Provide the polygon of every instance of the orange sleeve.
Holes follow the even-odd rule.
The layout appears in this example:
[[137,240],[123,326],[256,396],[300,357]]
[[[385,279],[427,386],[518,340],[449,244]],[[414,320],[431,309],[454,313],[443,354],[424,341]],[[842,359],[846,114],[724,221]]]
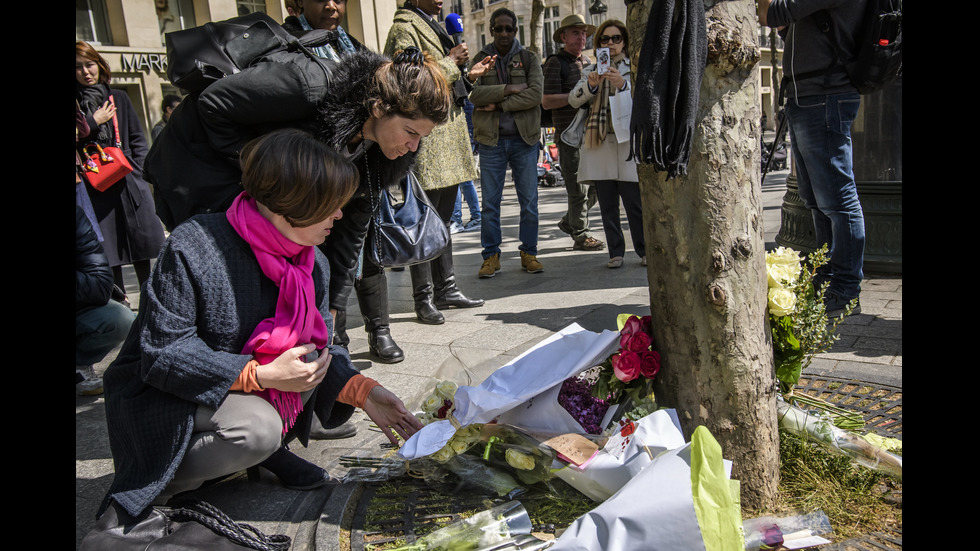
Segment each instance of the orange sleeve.
[[259,384],[256,377],[255,371],[259,363],[253,359],[247,363],[230,389],[232,391],[239,391],[249,393],[264,390]]
[[376,386],[381,386],[378,382],[361,374],[357,374],[350,378],[338,396],[337,401],[362,408],[369,394]]

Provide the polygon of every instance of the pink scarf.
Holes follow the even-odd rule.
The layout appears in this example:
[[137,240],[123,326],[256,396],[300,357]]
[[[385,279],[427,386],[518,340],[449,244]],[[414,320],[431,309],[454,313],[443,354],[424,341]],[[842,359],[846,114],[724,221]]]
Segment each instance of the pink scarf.
[[[252,354],[261,365],[268,364],[283,352],[299,344],[313,342],[319,350],[328,344],[328,334],[325,322],[315,303],[315,293],[312,275],[315,252],[314,247],[296,244],[285,237],[258,211],[255,200],[243,191],[233,202],[226,214],[231,225],[250,246],[264,275],[276,283],[280,290],[274,316],[259,323],[245,345],[242,354]],[[303,406],[300,393],[270,389],[255,393],[270,401],[284,421],[283,434],[294,424]]]

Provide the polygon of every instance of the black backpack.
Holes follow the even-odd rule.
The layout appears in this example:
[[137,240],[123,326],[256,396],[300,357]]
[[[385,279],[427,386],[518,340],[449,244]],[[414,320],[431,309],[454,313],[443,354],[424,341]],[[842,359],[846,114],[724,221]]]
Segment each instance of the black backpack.
[[165,34],[168,59],[167,74],[170,82],[188,93],[198,92],[225,76],[239,72],[262,58],[274,53],[296,51],[315,59],[315,55],[307,49],[324,44],[333,36],[334,31],[320,30],[309,31],[301,37],[294,36],[273,19],[264,13],[257,12],[251,14]]
[[[557,54],[550,54],[542,64],[542,69],[550,58],[557,57],[560,63],[560,73],[561,81],[564,82],[570,71],[570,63],[565,57]],[[549,128],[554,126],[552,115],[552,111],[541,106],[540,126],[543,128]],[[529,62],[525,61],[525,65]]]
[[[857,37],[857,54],[855,58],[845,62],[834,34],[834,27],[828,11],[822,10],[813,14],[822,32],[829,33],[831,40],[835,47],[837,57],[834,63],[842,62],[851,82],[861,94],[870,94],[882,89],[901,74],[902,66],[902,0],[867,0],[867,6],[861,29]],[[839,69],[839,67],[833,67],[815,73],[822,74]],[[811,73],[796,76],[805,79]]]

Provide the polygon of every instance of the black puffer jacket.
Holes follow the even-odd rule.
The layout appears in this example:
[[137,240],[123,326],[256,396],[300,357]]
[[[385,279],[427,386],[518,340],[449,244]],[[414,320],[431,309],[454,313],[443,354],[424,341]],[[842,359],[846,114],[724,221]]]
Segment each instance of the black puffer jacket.
[[104,306],[110,299],[113,286],[113,276],[102,246],[97,237],[91,224],[81,208],[76,205],[76,314],[94,307]]
[[[389,58],[363,49],[346,55],[337,64],[321,58],[312,59],[300,53],[280,53],[241,72],[221,79],[199,93],[188,97],[177,108],[147,157],[146,172],[155,189],[158,213],[168,228],[173,228],[194,214],[224,211],[241,191],[238,153],[249,140],[275,129],[289,127],[305,129],[340,152],[359,133],[370,114],[364,103],[373,73]],[[361,185],[355,196],[343,209],[344,217],[337,221],[326,243],[321,248],[331,263],[330,304],[332,309],[345,309],[352,286],[358,255],[380,190],[371,190],[366,178],[368,161],[373,174],[380,174],[383,185],[399,185],[415,159],[413,152],[391,162],[374,145],[356,163],[361,173]]]

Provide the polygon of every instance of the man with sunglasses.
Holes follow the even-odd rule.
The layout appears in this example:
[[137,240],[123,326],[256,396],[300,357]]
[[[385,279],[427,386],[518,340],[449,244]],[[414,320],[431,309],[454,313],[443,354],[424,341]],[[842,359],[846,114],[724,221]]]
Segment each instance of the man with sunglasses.
[[543,266],[537,259],[538,223],[538,202],[536,165],[540,135],[540,106],[542,98],[543,76],[539,57],[523,47],[517,37],[517,16],[508,8],[499,8],[492,13],[489,21],[493,41],[485,46],[474,58],[474,65],[489,58],[493,68],[477,80],[469,98],[475,107],[473,115],[474,137],[479,144],[482,197],[483,201],[481,235],[483,264],[478,274],[480,278],[491,278],[501,269],[500,260],[501,245],[500,208],[506,171],[509,164],[520,206],[519,245],[522,269],[530,273],[543,272]]
[[542,106],[551,111],[555,128],[554,141],[558,146],[559,162],[567,193],[567,212],[558,223],[558,227],[573,238],[575,250],[594,251],[603,250],[605,243],[589,235],[588,210],[597,203],[595,188],[578,183],[579,150],[564,143],[560,138],[562,132],[571,124],[577,110],[568,103],[569,94],[579,81],[583,67],[592,62],[583,53],[588,39],[595,31],[595,26],[588,24],[581,14],[572,14],[563,19],[553,35],[553,40],[564,45],[560,51],[546,59],[543,69],[544,83]]

